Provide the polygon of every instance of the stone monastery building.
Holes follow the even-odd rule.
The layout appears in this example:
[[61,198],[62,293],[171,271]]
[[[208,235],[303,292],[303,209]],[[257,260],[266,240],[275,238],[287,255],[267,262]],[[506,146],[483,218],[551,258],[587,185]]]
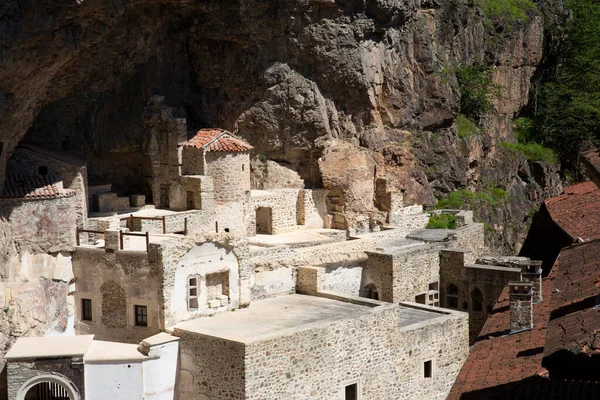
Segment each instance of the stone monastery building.
[[32,308],[42,317],[49,313],[59,321],[36,338],[20,338],[6,356],[6,397],[10,400],[50,397],[75,400],[111,399],[182,400],[266,399],[321,400],[446,399],[468,355],[470,341],[476,338],[508,281],[524,282],[539,296],[541,277],[540,263],[521,257],[484,257],[483,224],[473,221],[472,211],[440,210],[456,217],[457,229],[425,229],[430,216],[418,205],[404,205],[401,193],[387,192],[383,184],[377,199],[386,199],[389,225],[365,233],[338,229],[337,196],[322,189],[251,189],[250,158],[253,147],[240,137],[222,129],[189,130],[185,119],[178,118],[159,95],[151,98],[145,123],[149,131],[142,171],[145,193],[114,193],[111,183],[87,174],[86,162],[26,144],[17,149],[9,165],[7,184],[0,199],[0,212],[19,235],[14,237],[25,255],[2,285],[2,307],[52,290],[65,300]]

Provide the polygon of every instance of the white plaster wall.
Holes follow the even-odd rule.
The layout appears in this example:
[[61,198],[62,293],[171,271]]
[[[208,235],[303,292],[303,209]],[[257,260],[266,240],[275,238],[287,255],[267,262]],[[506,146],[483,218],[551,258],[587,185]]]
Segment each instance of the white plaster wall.
[[331,291],[351,296],[359,296],[361,286],[364,262],[357,261],[359,262],[350,262],[344,265],[330,266],[326,266],[325,284],[325,288],[327,291]]
[[84,376],[85,384],[86,400],[124,400],[143,399],[144,392],[143,387],[143,370],[142,361],[137,362],[96,364],[85,364]]
[[278,269],[255,272],[254,276],[253,293],[253,300],[285,294],[293,293],[295,290],[295,281],[292,267],[287,268],[280,268]]
[[160,358],[149,358],[143,362],[144,400],[173,400],[178,367],[179,342],[177,341],[152,347],[148,355],[151,357],[157,356]]
[[[201,314],[207,310],[207,296],[205,282],[206,275],[217,272],[229,271],[229,289],[230,307],[237,308],[239,303],[239,272],[238,261],[232,250],[228,250],[213,243],[206,243],[202,245],[193,247],[185,256],[183,256],[176,267],[174,284],[172,288],[170,310],[171,315],[169,321],[174,323],[192,318],[198,314]],[[195,311],[188,310],[187,299],[187,293],[188,277],[191,275],[197,275],[200,277],[198,298],[199,308]]]

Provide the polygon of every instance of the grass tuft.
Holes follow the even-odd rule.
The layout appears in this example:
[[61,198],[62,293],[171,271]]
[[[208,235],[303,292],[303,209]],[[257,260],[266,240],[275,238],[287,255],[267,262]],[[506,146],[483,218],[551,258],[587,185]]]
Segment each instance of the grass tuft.
[[427,229],[456,229],[456,223],[454,215],[446,214],[440,214],[432,213],[426,226]]

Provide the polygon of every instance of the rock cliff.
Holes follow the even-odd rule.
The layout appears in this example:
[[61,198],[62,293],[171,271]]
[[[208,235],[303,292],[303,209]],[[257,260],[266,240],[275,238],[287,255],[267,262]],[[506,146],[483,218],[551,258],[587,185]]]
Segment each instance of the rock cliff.
[[[142,118],[146,103],[153,94],[162,93],[170,104],[186,114],[191,127],[219,126],[237,131],[255,146],[257,156],[253,161],[254,187],[290,186],[325,187],[342,198],[346,226],[357,231],[383,224],[384,214],[376,208],[376,182],[385,182],[386,190],[403,194],[405,204],[435,204],[435,198],[461,188],[480,191],[489,186],[504,188],[509,194],[499,207],[477,210],[490,227],[492,245],[512,252],[524,238],[529,211],[543,198],[560,190],[560,180],[551,165],[527,162],[521,155],[508,153],[496,145],[502,140],[515,140],[511,122],[528,99],[529,81],[541,57],[543,35],[541,18],[531,14],[527,23],[516,24],[509,33],[497,22],[492,34],[481,11],[467,0],[201,0],[62,0],[26,1],[8,0],[0,3],[0,138],[3,150],[0,159],[0,177],[12,149],[24,139],[81,154],[89,160],[89,173],[111,179],[120,191],[135,190],[141,185],[141,150],[145,133]],[[495,110],[486,120],[483,134],[459,138],[455,121],[460,98],[454,69],[459,63],[493,65],[493,80],[504,88],[495,103]]]

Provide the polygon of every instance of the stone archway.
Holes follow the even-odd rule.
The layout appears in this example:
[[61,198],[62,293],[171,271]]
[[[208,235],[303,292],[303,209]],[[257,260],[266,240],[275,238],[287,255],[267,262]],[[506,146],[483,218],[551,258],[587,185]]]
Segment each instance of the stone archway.
[[30,379],[24,383],[17,394],[16,400],[80,400],[80,396],[73,383],[68,378],[58,375],[41,375]]

